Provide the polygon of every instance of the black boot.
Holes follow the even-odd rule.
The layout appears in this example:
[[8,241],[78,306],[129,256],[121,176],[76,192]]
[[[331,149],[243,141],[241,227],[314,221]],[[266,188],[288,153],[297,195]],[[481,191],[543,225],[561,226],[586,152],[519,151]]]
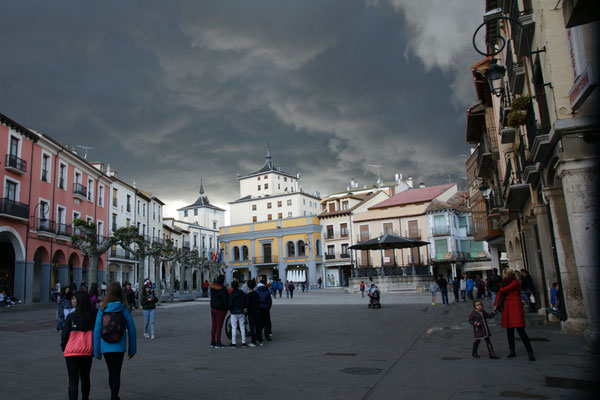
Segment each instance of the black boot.
[[528,354],[529,360],[531,361],[535,361],[535,356],[534,356],[532,347],[528,336],[524,330],[521,332],[520,330],[519,334]]
[[481,341],[477,340],[473,343],[472,350],[472,356],[475,358],[480,358],[480,357],[477,352],[478,347],[480,342]]
[[494,359],[499,359],[499,358],[495,353],[491,341],[487,341],[489,342],[486,342],[489,355],[489,358]]
[[508,358],[512,358],[516,357],[515,349],[513,348],[511,348],[509,353],[507,357]]

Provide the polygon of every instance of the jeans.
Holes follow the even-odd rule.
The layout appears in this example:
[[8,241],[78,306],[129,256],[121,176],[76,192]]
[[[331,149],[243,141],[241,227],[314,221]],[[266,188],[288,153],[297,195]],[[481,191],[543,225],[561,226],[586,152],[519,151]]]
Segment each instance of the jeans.
[[455,302],[458,302],[459,300],[459,289],[457,288],[453,288],[453,295],[454,293]]
[[144,318],[144,333],[147,334],[148,332],[148,325],[150,325],[150,334],[153,335],[155,334],[155,309],[150,309],[152,310],[143,310]]
[[223,323],[227,312],[227,310],[222,310],[211,308],[211,343],[222,345],[221,339],[221,335]]
[[68,392],[69,400],[78,400],[78,393],[79,379],[81,379],[81,391],[83,400],[88,400],[90,389],[90,372],[92,364],[92,356],[70,356],[65,358],[69,379],[69,385]]
[[467,292],[469,300],[474,300],[473,297],[473,289],[469,290],[467,290]]
[[261,308],[260,311],[261,328],[264,328],[264,333],[266,339],[272,332],[271,329],[272,329],[270,315],[270,309],[268,308]]
[[466,300],[466,290],[460,290],[461,297],[464,303]]
[[440,288],[441,295],[443,303],[444,304],[449,304],[447,288]]
[[361,292],[362,297],[364,298],[364,289],[362,289]]
[[494,304],[496,299],[497,293],[498,292],[493,292],[492,290],[491,294],[492,298],[492,303]]
[[103,355],[108,369],[109,379],[109,385],[111,392],[111,400],[119,400],[120,380],[121,370],[124,356],[124,352],[112,352],[110,353],[104,353]]
[[248,312],[248,318],[251,337],[251,342],[255,345],[258,339],[259,343],[263,341],[262,332],[262,325],[259,313],[252,313]]
[[241,335],[242,345],[246,343],[245,320],[245,316],[242,312],[242,314],[231,314],[231,318],[230,318],[232,330],[232,344],[236,344],[237,329],[238,325],[240,330]]
[[59,330],[62,330],[64,322],[64,315],[59,315],[59,317],[56,328],[57,332]]
[[532,293],[528,290],[521,292],[521,296],[527,307],[531,307],[530,294]]

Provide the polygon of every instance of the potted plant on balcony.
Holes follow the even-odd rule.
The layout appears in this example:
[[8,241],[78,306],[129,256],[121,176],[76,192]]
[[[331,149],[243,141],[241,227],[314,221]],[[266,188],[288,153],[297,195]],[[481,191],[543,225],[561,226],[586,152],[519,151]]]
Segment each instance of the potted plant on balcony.
[[514,98],[512,102],[511,103],[511,111],[527,111],[527,110],[531,104],[532,97],[530,96],[519,96],[515,98]]
[[[518,96],[511,102],[510,111],[506,117],[506,127],[516,128],[524,124],[527,116],[527,111],[531,104],[532,96]],[[514,140],[514,131],[511,132],[507,131],[507,135],[512,135],[512,139]],[[513,141],[505,141],[503,137],[502,143],[508,143]]]

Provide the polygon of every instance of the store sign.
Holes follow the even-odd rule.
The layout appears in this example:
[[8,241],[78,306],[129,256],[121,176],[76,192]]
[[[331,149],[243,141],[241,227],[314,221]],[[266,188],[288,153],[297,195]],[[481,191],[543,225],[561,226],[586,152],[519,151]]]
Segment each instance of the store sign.
[[383,257],[384,263],[388,263],[392,260],[391,259],[390,257],[385,257],[384,258]]
[[597,76],[596,72],[591,64],[577,79],[569,92],[569,97],[571,108],[574,111],[581,106],[584,101],[589,95],[597,84]]
[[451,259],[452,257],[452,253],[444,253],[444,259]]

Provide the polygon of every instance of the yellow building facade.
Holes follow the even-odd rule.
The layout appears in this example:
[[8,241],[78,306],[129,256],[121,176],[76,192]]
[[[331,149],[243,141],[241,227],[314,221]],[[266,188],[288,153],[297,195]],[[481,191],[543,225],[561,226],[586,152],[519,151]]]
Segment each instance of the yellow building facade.
[[227,226],[220,229],[219,241],[223,250],[224,258],[226,265],[226,281],[230,282],[234,279],[242,281],[248,279],[255,278],[259,275],[265,275],[269,278],[285,280],[307,280],[310,285],[316,285],[317,279],[317,271],[321,270],[323,261],[322,250],[322,229],[318,217],[314,216],[299,217]]

